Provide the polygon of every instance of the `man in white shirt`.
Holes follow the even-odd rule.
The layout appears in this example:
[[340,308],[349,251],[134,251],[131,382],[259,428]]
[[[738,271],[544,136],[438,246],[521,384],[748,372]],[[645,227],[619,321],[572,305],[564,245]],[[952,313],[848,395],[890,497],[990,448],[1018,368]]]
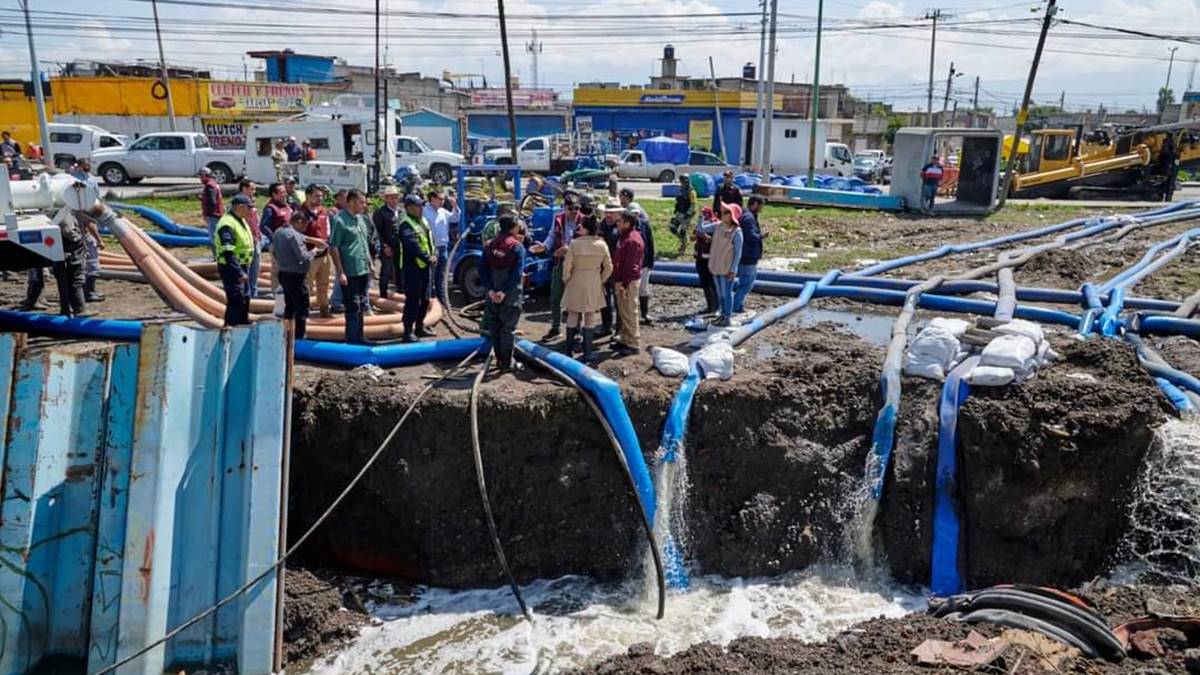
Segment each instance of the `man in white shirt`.
[[434,188],[427,192],[423,215],[431,229],[438,262],[435,269],[434,292],[440,303],[446,304],[446,290],[444,286],[444,272],[447,268],[450,242],[450,225],[457,225],[460,221],[460,212],[453,198],[447,199],[441,188]]

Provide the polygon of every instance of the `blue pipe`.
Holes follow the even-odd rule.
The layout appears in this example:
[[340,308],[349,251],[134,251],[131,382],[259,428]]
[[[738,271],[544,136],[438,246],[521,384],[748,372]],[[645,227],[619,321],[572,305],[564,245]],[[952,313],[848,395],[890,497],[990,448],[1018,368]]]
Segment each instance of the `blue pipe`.
[[958,430],[957,425],[959,409],[969,396],[971,386],[962,377],[973,370],[980,360],[978,356],[971,356],[949,373],[943,387],[939,405],[939,423],[935,480],[934,513],[932,524],[931,589],[934,595],[945,597],[962,592],[964,586],[959,567],[960,531],[959,506],[956,499]]
[[178,224],[165,214],[152,208],[140,205],[134,205],[117,202],[106,202],[109,206],[119,211],[124,210],[130,210],[156,225],[168,234],[209,238],[209,234],[206,229]]
[[1200,320],[1186,319],[1180,317],[1145,314],[1139,314],[1133,324],[1137,332],[1144,334],[1171,335],[1182,335],[1200,340]]
[[1188,397],[1186,393],[1169,380],[1161,377],[1156,377],[1155,379],[1160,388],[1180,413],[1194,414],[1197,412],[1197,408]]
[[[484,337],[397,345],[365,346],[303,339],[295,341],[295,359],[303,362],[328,366],[354,367],[368,363],[384,367],[396,367],[441,360],[463,359],[472,352],[485,350],[489,342]],[[135,341],[140,339],[143,325],[142,321],[92,318],[71,318],[66,316],[0,310],[0,328],[9,331],[30,332],[71,337],[87,337],[123,341]]]
[[591,395],[605,416],[617,440],[634,481],[637,494],[643,510],[649,522],[653,524],[656,506],[654,486],[636,433],[617,384],[602,374],[564,355],[527,340],[519,340],[516,345],[519,350],[532,358],[549,364],[569,377]]
[[[1079,291],[1033,287],[1018,287],[1017,300],[1026,302],[1077,305],[1085,304],[1086,300]],[[776,294],[788,294],[779,291],[771,284],[778,283],[799,285],[807,282],[820,280],[821,274],[779,271],[762,271],[758,273],[754,291],[764,293],[774,289]],[[906,279],[853,277],[842,275],[831,285],[838,286],[853,286],[905,291],[921,282]],[[999,294],[999,289],[996,283],[979,280],[957,280],[944,282],[938,289],[939,294],[950,295],[966,295],[976,293]],[[694,274],[694,266],[690,264],[658,261],[651,275],[652,283],[670,284],[676,281],[678,274]],[[1132,297],[1126,299],[1126,305],[1133,309],[1172,312],[1178,309],[1179,303],[1149,298]]]

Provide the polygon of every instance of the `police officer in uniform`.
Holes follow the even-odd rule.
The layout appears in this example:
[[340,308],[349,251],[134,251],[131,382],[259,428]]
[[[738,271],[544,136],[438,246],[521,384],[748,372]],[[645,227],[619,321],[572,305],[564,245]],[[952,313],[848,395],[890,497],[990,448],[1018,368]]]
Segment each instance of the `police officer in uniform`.
[[225,327],[249,324],[249,269],[253,259],[254,241],[247,220],[253,202],[248,196],[239,193],[233,197],[230,210],[215,224],[214,247],[217,253],[218,269],[226,299],[224,322]]
[[415,193],[403,197],[404,214],[399,224],[399,235],[402,251],[402,271],[404,280],[405,302],[403,313],[404,342],[413,342],[422,337],[433,337],[435,333],[423,325],[429,307],[433,273],[437,273],[437,258],[430,227],[423,217],[423,200]]

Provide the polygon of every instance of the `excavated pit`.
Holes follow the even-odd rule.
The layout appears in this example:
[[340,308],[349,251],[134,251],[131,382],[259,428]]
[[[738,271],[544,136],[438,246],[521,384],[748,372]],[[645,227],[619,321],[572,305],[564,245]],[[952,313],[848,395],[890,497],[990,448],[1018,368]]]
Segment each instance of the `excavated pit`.
[[[746,356],[732,381],[702,383],[692,412],[686,451],[685,547],[693,572],[729,576],[774,575],[846,557],[879,397],[877,377],[883,349],[829,324],[773,328],[767,357]],[[974,391],[960,414],[965,569],[969,586],[1021,581],[1073,586],[1108,570],[1129,527],[1128,507],[1155,428],[1169,415],[1169,405],[1123,342],[1096,339],[1088,342],[1055,337],[1061,360],[1027,384]],[[645,550],[636,505],[602,428],[575,392],[545,375],[530,371],[484,382],[479,405],[483,460],[499,532],[518,582],[578,573],[603,581],[626,579],[639,565]],[[503,583],[483,517],[472,463],[467,378],[436,388],[417,408],[390,448],[305,548],[304,557],[316,564],[452,587],[496,586]],[[385,373],[301,371],[295,392],[289,527],[297,537],[340,492],[437,369]],[[900,582],[928,581],[935,462],[937,383],[906,377],[894,461],[873,538],[892,575]],[[664,415],[678,382],[629,367],[620,382],[648,464],[653,464]]]

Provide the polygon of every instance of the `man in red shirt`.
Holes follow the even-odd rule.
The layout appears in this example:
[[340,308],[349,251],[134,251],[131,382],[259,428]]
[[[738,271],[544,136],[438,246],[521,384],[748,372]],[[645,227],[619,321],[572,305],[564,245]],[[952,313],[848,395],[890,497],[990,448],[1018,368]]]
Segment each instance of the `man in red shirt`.
[[[210,242],[214,241],[216,224],[224,215],[223,195],[220,186],[213,177],[212,172],[208,167],[202,167],[198,173],[202,185],[202,189],[199,197],[202,209],[202,216],[208,230]],[[216,259],[215,246],[213,250],[214,259]]]
[[631,212],[626,212],[621,215],[618,225],[619,238],[613,262],[612,280],[614,284],[617,303],[619,330],[618,340],[614,342],[613,347],[621,357],[630,354],[639,349],[640,345],[638,314],[639,310],[638,298],[645,244],[638,230],[638,214]]
[[[308,226],[305,232],[306,236],[328,242],[330,232],[329,227],[331,215],[323,204],[325,198],[329,191],[327,186],[311,184],[305,190],[306,199],[300,210],[308,217]],[[322,256],[314,259],[310,265],[307,278],[307,286],[314,291],[321,318],[332,316],[330,309],[330,285],[332,270],[332,264],[330,256]]]

